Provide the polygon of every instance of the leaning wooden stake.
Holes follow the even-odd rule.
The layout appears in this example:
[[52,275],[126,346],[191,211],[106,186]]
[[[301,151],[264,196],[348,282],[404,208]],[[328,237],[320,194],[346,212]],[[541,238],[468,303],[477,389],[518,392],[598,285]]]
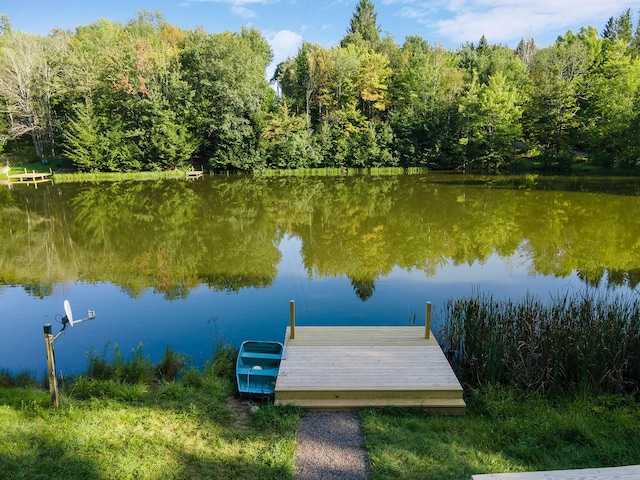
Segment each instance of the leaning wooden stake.
[[46,324],[44,327],[44,337],[46,349],[48,369],[49,386],[51,397],[51,406],[53,409],[57,409],[59,405],[59,395],[56,375],[55,358],[53,345],[55,338],[50,331],[52,331],[51,324]]
[[295,304],[293,300],[291,300],[290,303],[290,339],[294,340],[295,336]]
[[427,302],[426,307],[426,312],[425,333],[425,338],[428,339],[430,338],[431,328],[431,302]]

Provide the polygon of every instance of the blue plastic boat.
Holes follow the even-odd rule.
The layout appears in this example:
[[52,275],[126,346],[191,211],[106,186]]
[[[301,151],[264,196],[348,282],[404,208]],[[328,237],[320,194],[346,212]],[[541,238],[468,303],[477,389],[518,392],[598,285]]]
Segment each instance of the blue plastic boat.
[[239,393],[243,396],[257,395],[258,396],[267,396],[275,394],[275,386],[282,357],[283,351],[283,346],[280,342],[262,341],[244,341],[239,351],[236,366],[236,374]]

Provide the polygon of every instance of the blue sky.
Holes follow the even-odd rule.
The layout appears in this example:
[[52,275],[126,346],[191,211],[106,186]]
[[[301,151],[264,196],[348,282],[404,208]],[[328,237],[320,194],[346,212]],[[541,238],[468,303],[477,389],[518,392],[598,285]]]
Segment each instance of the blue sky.
[[[43,35],[55,28],[70,29],[93,22],[101,18],[123,22],[135,17],[138,10],[160,11],[169,23],[188,29],[201,27],[212,34],[227,30],[239,31],[242,26],[251,24],[260,29],[272,46],[276,63],[295,53],[303,40],[329,47],[337,44],[345,34],[358,0],[53,0],[0,0],[0,13],[8,15],[14,29]],[[520,39],[533,37],[539,46],[546,46],[570,28],[577,32],[581,26],[593,25],[600,32],[609,17],[618,15],[630,7],[636,21],[640,10],[640,0],[374,0],[379,26],[401,45],[407,35],[419,35],[433,43],[439,43],[448,48],[456,49],[466,41],[477,42],[484,33],[490,43],[506,44],[514,47]]]

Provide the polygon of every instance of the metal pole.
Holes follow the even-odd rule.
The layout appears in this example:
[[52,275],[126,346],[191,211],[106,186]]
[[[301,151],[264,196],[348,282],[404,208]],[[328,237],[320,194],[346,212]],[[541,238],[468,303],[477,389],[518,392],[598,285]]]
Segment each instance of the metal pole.
[[292,299],[290,302],[290,338],[292,341],[295,337],[295,303]]
[[53,409],[57,409],[59,405],[59,395],[56,375],[55,358],[53,344],[55,339],[51,332],[52,331],[51,324],[46,324],[44,327],[44,337],[46,349],[48,370],[49,386],[51,397],[51,406]]
[[430,339],[431,329],[431,302],[427,302],[426,305],[426,311],[425,332],[425,337],[426,339]]

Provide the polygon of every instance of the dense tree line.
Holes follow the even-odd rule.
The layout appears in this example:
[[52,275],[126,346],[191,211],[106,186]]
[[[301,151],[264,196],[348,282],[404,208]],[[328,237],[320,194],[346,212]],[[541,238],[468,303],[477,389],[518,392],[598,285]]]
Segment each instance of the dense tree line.
[[451,51],[418,36],[408,36],[401,46],[382,34],[372,1],[360,0],[341,44],[331,48],[305,42],[296,55],[277,65],[271,87],[264,76],[273,54],[263,35],[254,28],[243,28],[240,33],[207,33],[201,29],[184,30],[167,23],[161,15],[143,12],[126,24],[104,20],[69,31],[55,31],[44,37],[12,30],[8,17],[0,17],[0,147],[30,138],[37,157],[66,156],[84,171],[129,171],[179,168],[194,164],[217,170],[255,171],[265,168],[415,166],[450,169],[491,171],[517,166],[523,156],[536,156],[544,169],[570,169],[577,156],[604,168],[637,167],[640,162],[640,146],[636,133],[640,127],[640,21],[636,27],[630,9],[609,20],[600,34],[594,27],[584,27],[577,33],[567,32],[546,48],[538,48],[533,39],[523,39],[515,50],[503,45],[490,45],[484,38]]

